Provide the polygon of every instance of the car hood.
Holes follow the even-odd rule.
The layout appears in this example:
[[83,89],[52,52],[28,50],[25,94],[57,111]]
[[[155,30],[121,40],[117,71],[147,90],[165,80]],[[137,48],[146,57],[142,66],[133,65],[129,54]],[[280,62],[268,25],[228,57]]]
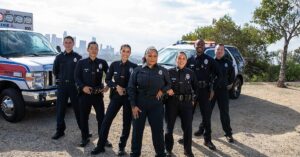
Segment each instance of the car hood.
[[9,60],[17,64],[22,64],[20,65],[26,66],[29,71],[47,71],[52,70],[53,64],[55,57],[56,56],[44,56],[42,57],[30,57],[14,58],[10,58]]

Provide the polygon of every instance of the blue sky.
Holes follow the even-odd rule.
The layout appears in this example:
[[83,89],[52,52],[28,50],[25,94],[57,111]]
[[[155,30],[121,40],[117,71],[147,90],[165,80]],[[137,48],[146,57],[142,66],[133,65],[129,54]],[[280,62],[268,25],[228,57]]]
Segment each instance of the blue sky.
[[[90,41],[92,36],[96,37],[98,42],[105,45],[109,44],[118,49],[121,44],[126,43],[130,44],[134,52],[143,52],[148,46],[153,45],[159,48],[170,45],[180,39],[182,35],[190,32],[199,26],[203,26],[211,24],[213,18],[219,18],[227,14],[231,16],[235,22],[241,25],[251,20],[253,11],[259,4],[261,0],[167,0],[98,0],[53,0],[49,1],[23,0],[1,0],[0,8],[31,12],[34,14],[34,27],[35,31],[40,32],[44,34],[49,33],[54,33],[62,36],[63,31],[67,30],[69,34],[85,40]],[[300,39],[292,41],[290,48],[291,50],[299,47]],[[270,50],[276,50],[282,47],[283,44],[279,42],[270,46]]]

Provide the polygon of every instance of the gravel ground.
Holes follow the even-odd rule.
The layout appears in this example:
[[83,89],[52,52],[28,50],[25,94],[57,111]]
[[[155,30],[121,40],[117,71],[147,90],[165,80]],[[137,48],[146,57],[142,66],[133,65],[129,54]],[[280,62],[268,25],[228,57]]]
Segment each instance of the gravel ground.
[[[300,87],[290,87],[287,89],[280,89],[275,87],[270,83],[260,83],[258,84],[248,84],[244,85],[241,97],[237,100],[230,100],[230,107],[231,121],[236,143],[232,144],[227,143],[224,137],[220,122],[218,107],[215,108],[212,118],[213,142],[217,147],[218,151],[211,151],[203,146],[203,138],[193,137],[193,151],[196,157],[201,156],[296,156],[300,156]],[[69,108],[66,118],[67,129],[64,137],[57,141],[50,139],[55,131],[55,108],[49,108],[35,109],[29,108],[26,116],[24,120],[15,124],[6,122],[3,118],[0,118],[0,156],[10,157],[43,156],[53,157],[68,156],[90,156],[90,152],[94,147],[97,141],[97,137],[96,120],[94,110],[90,116],[90,129],[93,134],[91,141],[85,149],[78,146],[80,139],[80,134],[75,121],[73,111]],[[109,139],[113,145],[113,149],[106,149],[106,153],[97,156],[115,156],[117,152],[119,137],[122,126],[122,112],[120,112],[114,121],[109,135]],[[154,156],[154,151],[151,139],[151,133],[148,123],[144,133],[142,156]],[[182,136],[179,118],[176,123],[174,134],[175,141]],[[183,147],[175,142],[173,153],[178,157],[183,156]],[[201,119],[199,109],[197,109],[193,124],[194,131],[196,130]],[[130,153],[131,137],[125,150]],[[105,95],[105,104],[108,104],[108,99]]]

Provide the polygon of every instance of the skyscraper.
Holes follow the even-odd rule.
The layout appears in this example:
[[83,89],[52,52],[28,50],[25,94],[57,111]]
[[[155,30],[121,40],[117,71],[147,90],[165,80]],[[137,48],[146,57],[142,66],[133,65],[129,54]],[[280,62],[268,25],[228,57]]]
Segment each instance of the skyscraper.
[[68,37],[67,31],[64,31],[63,36],[64,39],[67,35]]
[[80,53],[85,53],[86,51],[86,41],[84,40],[80,40],[79,43],[79,49]]

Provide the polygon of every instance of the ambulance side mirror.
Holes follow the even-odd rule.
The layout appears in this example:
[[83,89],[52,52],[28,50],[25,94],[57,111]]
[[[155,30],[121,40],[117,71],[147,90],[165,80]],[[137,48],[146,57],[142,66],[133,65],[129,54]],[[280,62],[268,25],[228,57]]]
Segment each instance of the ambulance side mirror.
[[56,46],[56,50],[60,53],[62,52],[61,49],[61,47],[60,46]]

